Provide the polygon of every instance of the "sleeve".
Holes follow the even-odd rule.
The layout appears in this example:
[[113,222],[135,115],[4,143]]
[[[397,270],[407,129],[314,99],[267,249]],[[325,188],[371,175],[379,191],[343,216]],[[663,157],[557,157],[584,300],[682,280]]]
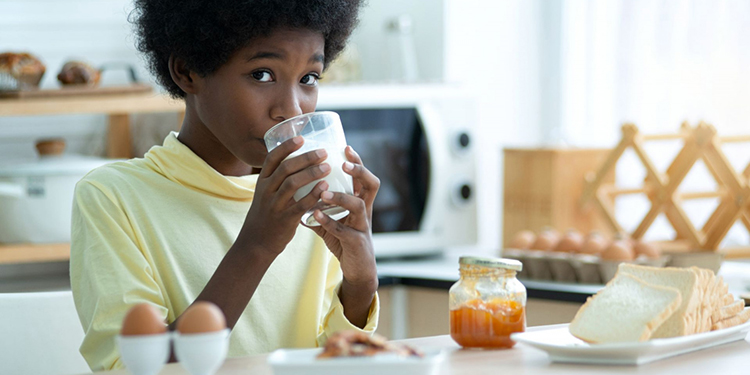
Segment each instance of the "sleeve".
[[377,328],[380,308],[378,294],[376,293],[371,303],[367,322],[364,328],[360,328],[350,323],[344,313],[344,308],[339,298],[339,293],[342,283],[343,277],[338,260],[331,253],[326,280],[326,302],[330,301],[328,312],[323,315],[323,322],[321,323],[322,331],[318,333],[317,344],[319,347],[323,346],[330,335],[336,332],[344,330],[356,330],[372,335]]
[[161,290],[153,276],[153,270],[138,246],[132,226],[123,208],[113,196],[95,182],[83,180],[76,185],[72,215],[70,271],[71,285],[76,307],[85,335],[79,350],[93,371],[123,368],[115,342],[115,336],[119,333],[123,319],[130,307],[139,303],[149,303],[158,309],[166,319],[168,313]]

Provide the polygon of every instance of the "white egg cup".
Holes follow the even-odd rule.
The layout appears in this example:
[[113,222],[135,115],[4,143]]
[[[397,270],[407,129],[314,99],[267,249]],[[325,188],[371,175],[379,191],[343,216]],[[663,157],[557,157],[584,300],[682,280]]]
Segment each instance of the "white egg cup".
[[223,363],[227,355],[230,329],[225,329],[220,331],[208,333],[182,334],[178,332],[173,332],[174,346],[175,354],[178,360],[185,369],[192,375],[213,375]]
[[135,335],[129,336],[117,335],[116,339],[120,352],[122,360],[128,370],[134,375],[156,375],[169,359],[170,349],[170,333],[162,333],[164,334],[144,335]]

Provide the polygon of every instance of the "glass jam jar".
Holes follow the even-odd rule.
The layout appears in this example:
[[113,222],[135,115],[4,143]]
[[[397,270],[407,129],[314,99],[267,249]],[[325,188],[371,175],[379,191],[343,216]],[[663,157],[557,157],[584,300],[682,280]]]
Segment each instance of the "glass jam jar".
[[464,256],[460,258],[460,279],[450,289],[449,303],[451,336],[460,346],[468,348],[512,348],[516,343],[510,339],[511,333],[524,332],[526,327],[525,310],[527,295],[525,287],[516,277],[516,273],[523,268],[520,261],[508,259]]

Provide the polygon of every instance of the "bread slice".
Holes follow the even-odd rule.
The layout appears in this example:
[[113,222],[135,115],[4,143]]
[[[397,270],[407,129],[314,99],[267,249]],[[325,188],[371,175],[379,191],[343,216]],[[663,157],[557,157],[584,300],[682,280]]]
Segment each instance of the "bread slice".
[[721,302],[720,306],[723,307],[728,305],[734,302],[734,297],[731,293],[727,293],[721,298]]
[[714,311],[712,318],[714,322],[717,322],[725,319],[730,318],[740,313],[745,308],[744,300],[738,300],[730,304],[719,309]]
[[743,310],[735,316],[719,321],[712,326],[712,330],[717,330],[731,327],[743,324],[750,320],[750,308]]
[[592,343],[604,343],[646,341],[651,338],[653,332],[676,311],[682,302],[679,290],[675,288],[655,285],[651,285],[633,276],[625,274],[619,274],[594,296],[588,298],[587,302],[580,308],[569,327],[571,334],[580,339]]
[[689,324],[685,332],[686,335],[705,332],[710,330],[713,323],[712,317],[713,313],[716,309],[716,305],[720,304],[720,296],[716,294],[718,286],[715,274],[709,270],[691,266],[690,270],[695,273],[698,278],[699,285],[698,290],[699,305],[693,312],[687,311],[685,315],[686,320]]
[[[640,279],[649,284],[677,289],[681,297],[681,303],[676,310],[653,334],[651,338],[666,338],[682,336],[695,333],[698,317],[701,305],[703,295],[706,291],[706,286],[708,274],[702,274],[691,269],[679,268],[658,268],[622,263],[618,268],[618,274],[627,274]],[[691,319],[693,323],[688,322],[687,315],[694,315]]]

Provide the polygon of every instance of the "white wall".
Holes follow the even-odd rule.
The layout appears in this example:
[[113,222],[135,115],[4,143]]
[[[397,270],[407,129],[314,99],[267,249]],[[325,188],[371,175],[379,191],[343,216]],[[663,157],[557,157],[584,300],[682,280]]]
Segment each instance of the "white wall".
[[478,145],[479,191],[478,195],[480,224],[480,247],[489,250],[499,249],[502,230],[502,148],[508,146],[528,146],[537,144],[542,137],[542,123],[550,119],[543,106],[553,94],[549,89],[549,79],[542,73],[550,68],[542,62],[542,54],[546,43],[541,1],[531,0],[484,1],[480,0],[446,1],[445,18],[445,80],[452,82],[459,82],[475,93],[478,102],[479,122],[474,129]]
[[385,27],[388,22],[401,15],[408,15],[412,22],[412,34],[414,49],[417,57],[416,62],[420,80],[429,80],[434,81],[442,79],[443,73],[443,60],[444,0],[370,0],[367,7],[362,12],[359,26],[352,35],[351,44],[355,45],[360,56],[363,80],[370,81],[384,81],[396,79],[400,74],[400,54],[398,38]]

